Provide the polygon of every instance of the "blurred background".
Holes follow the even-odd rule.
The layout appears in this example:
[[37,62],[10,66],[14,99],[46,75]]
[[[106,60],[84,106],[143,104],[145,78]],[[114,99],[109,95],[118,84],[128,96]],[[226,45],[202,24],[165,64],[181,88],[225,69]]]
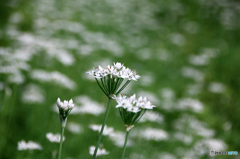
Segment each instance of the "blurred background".
[[[96,144],[98,132],[93,130],[94,124],[100,125],[103,120],[104,113],[107,103],[107,99],[98,86],[93,77],[87,75],[86,71],[99,65],[106,66],[115,62],[122,62],[125,66],[137,71],[141,77],[138,81],[133,81],[122,93],[147,96],[157,107],[152,111],[147,112],[144,117],[133,129],[130,134],[129,145],[126,151],[125,159],[189,159],[230,158],[239,159],[239,156],[209,156],[209,150],[224,151],[240,151],[240,97],[240,44],[240,2],[236,0],[134,0],[123,1],[117,0],[43,0],[39,1],[19,0],[2,0],[0,6],[0,159],[42,158],[56,158],[59,143],[52,143],[46,137],[47,133],[60,133],[60,122],[56,104],[57,97],[67,101],[72,98],[76,106],[68,118],[62,155],[64,159],[91,158],[89,154],[89,147]],[[125,128],[116,108],[113,101],[107,123],[110,132],[102,138],[101,147],[110,153],[99,158],[111,159],[120,158],[125,132]],[[36,142],[42,146],[42,150],[22,151],[17,151],[18,143],[22,140]]]

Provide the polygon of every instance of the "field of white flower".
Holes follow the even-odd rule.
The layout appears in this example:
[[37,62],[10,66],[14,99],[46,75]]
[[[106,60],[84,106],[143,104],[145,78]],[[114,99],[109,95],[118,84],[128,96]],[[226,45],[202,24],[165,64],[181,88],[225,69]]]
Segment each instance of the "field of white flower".
[[[188,0],[184,1],[174,0],[131,0],[127,1],[111,0],[94,0],[90,1],[82,0],[47,0],[35,1],[13,0],[3,0],[0,5],[0,155],[0,159],[17,159],[48,158],[57,159],[61,133],[61,123],[59,119],[59,109],[68,114],[63,140],[62,159],[85,159],[92,158],[108,104],[108,97],[119,92],[127,95],[113,96],[117,101],[111,100],[108,117],[97,154],[97,158],[112,159],[120,159],[122,155],[126,131],[131,129],[126,145],[125,159],[219,159],[230,158],[226,155],[210,156],[210,151],[240,151],[240,70],[240,42],[240,2],[235,0]],[[144,113],[145,109],[149,109],[137,123],[133,122],[134,114],[125,117],[123,113]],[[126,83],[126,88],[120,91],[116,89],[119,82]],[[105,82],[103,78],[111,74],[112,83]],[[232,159],[239,159],[239,155],[233,155]],[[125,102],[130,103],[132,107],[126,107]],[[113,64],[115,67],[106,67]],[[66,98],[69,102],[64,104]],[[118,80],[123,77],[124,81]]]

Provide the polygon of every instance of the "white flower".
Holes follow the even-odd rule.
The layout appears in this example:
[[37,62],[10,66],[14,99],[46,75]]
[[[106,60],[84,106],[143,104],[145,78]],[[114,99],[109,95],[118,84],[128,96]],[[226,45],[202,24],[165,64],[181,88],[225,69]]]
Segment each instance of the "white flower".
[[34,150],[35,149],[42,150],[42,149],[41,145],[32,141],[30,141],[27,143],[23,140],[19,142],[18,143],[18,148],[17,148],[19,151],[24,150]]
[[125,78],[129,80],[133,80],[137,81],[141,76],[140,76],[134,71],[127,68],[122,64],[118,62],[116,63],[113,64],[115,65],[108,65],[107,68],[103,68],[100,66],[99,66],[95,69],[89,70],[89,71],[85,73],[87,73],[94,76],[96,78],[102,78],[106,76],[110,75],[110,78],[112,78],[116,77],[125,79]]
[[119,68],[120,70],[123,66],[124,65],[118,62],[116,63],[114,63],[114,67],[119,70]]
[[124,95],[114,96],[113,99],[115,99],[117,103],[116,108],[123,107],[121,108],[127,109],[127,111],[131,112],[136,113],[142,110],[143,109],[153,109],[155,107],[146,97],[142,97],[136,98],[136,95],[135,94],[133,95],[129,97],[128,97]]
[[[59,134],[47,133],[46,136],[46,138],[51,142],[61,143],[60,142],[61,135]],[[65,138],[63,135],[63,140],[64,142]]]
[[58,108],[64,110],[65,111],[72,110],[74,108],[74,104],[72,99],[68,100],[70,101],[64,100],[62,103],[59,97],[57,100],[57,104]]
[[[104,136],[108,135],[114,131],[114,128],[112,127],[107,127],[106,124],[103,131],[103,135],[106,135]],[[101,130],[102,125],[97,125],[93,124],[88,127],[92,129],[92,130],[100,132]]]
[[[104,149],[102,149],[98,148],[97,153],[96,155],[99,156],[106,155],[110,153],[108,152]],[[95,150],[95,146],[91,146],[89,149],[89,153],[92,155],[93,155]]]

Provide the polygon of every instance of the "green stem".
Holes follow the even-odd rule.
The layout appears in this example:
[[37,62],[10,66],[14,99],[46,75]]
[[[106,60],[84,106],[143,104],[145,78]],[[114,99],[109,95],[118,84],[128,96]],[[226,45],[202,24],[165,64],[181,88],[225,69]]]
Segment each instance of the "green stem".
[[126,148],[128,138],[130,131],[130,130],[126,132],[125,141],[123,149],[123,151],[121,159],[124,159],[124,156]]
[[64,133],[64,127],[62,127],[61,132],[61,136],[59,148],[58,159],[61,159],[62,145]]
[[92,159],[95,159],[96,157],[97,152],[101,139],[103,132],[106,122],[109,112],[110,108],[111,98],[109,98],[108,104],[104,119],[101,129],[98,139],[95,149],[94,153],[92,157]]
[[121,88],[116,94],[117,96],[130,82],[130,80],[129,80],[126,82],[125,83]]
[[98,80],[99,79],[95,78],[97,82],[97,83],[106,96],[108,97],[107,93],[106,93],[98,81]]

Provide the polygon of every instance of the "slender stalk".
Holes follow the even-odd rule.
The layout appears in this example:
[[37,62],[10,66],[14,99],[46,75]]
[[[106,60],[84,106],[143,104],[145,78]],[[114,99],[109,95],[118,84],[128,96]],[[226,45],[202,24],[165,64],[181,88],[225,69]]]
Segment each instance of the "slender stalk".
[[109,112],[110,108],[111,98],[109,98],[108,104],[104,119],[101,129],[98,139],[95,149],[94,153],[92,157],[92,159],[95,159],[96,157],[97,152],[102,136],[103,132],[106,122]]
[[126,146],[128,138],[130,131],[130,130],[126,132],[125,141],[123,149],[123,151],[121,159],[124,159],[125,149],[126,151]]
[[125,83],[121,88],[116,94],[116,95],[120,93],[130,82],[130,80],[126,81]]
[[107,88],[106,89],[106,84],[104,83],[103,78],[101,78],[101,82],[106,93],[109,94],[110,94]]
[[60,142],[58,155],[58,159],[61,159],[62,145],[64,133],[64,127],[62,127],[61,132],[61,137]]
[[106,96],[109,96],[107,94],[102,87],[96,78],[95,78],[97,82],[97,83]]

